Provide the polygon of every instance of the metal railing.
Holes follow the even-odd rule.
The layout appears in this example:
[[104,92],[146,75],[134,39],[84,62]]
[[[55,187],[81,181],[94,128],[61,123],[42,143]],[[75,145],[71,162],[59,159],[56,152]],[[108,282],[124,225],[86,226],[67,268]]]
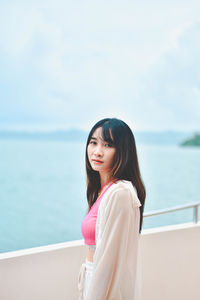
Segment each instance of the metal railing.
[[160,210],[158,210],[146,213],[143,214],[143,217],[149,217],[168,213],[185,209],[191,208],[195,209],[193,211],[193,223],[197,224],[198,222],[198,207],[200,206],[200,202],[193,202],[195,203],[185,204],[187,205],[176,206],[171,208]]

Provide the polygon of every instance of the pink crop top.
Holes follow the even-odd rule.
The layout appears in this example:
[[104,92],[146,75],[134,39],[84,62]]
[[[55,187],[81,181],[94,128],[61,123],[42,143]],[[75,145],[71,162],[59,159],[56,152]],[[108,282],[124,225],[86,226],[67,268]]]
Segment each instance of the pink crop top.
[[96,223],[99,205],[100,205],[100,201],[104,194],[113,183],[112,181],[108,186],[96,201],[92,206],[90,210],[83,220],[81,226],[81,231],[84,238],[85,244],[90,245],[96,245],[95,235]]

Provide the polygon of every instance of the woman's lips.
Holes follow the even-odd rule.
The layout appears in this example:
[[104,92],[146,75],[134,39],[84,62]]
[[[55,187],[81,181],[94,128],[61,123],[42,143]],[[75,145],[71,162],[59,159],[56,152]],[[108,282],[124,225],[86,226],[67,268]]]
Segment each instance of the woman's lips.
[[95,163],[100,164],[104,162],[102,161],[93,159],[92,161]]

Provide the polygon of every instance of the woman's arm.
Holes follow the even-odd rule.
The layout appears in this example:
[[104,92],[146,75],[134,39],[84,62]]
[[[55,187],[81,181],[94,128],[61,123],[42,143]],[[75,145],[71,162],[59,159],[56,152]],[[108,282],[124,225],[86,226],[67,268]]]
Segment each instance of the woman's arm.
[[132,226],[134,226],[134,208],[139,205],[139,201],[134,201],[134,195],[127,189],[122,188],[113,192],[109,199],[104,212],[105,217],[105,221],[102,225],[102,232],[101,239],[97,246],[94,256],[94,269],[88,293],[87,300],[112,300],[119,288],[120,283],[123,278],[123,270],[126,263],[127,251],[128,247],[135,247],[132,244],[133,239],[129,237],[133,232]]

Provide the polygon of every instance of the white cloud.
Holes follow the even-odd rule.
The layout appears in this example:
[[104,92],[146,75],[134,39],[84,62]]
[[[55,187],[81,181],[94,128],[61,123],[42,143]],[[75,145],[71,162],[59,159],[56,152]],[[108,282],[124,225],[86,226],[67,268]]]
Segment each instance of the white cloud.
[[[180,130],[199,128],[200,126],[200,99],[199,95],[200,83],[200,72],[199,49],[200,21],[186,28],[179,37],[176,42],[177,46],[169,50],[147,74],[143,78],[144,85],[146,90],[141,90],[139,97],[149,99],[153,99],[154,109],[151,110],[152,114],[148,119],[153,122],[159,114],[163,119],[163,124],[165,124],[166,128],[176,128]],[[150,100],[150,101],[152,105],[152,100]],[[157,110],[153,110],[156,108],[157,106]]]
[[[74,122],[73,113],[78,116],[77,122],[86,124],[91,116],[103,116],[108,112],[134,119],[138,129],[151,127],[155,129],[159,126],[163,126],[163,114],[170,119],[171,127],[182,126],[182,122],[171,107],[179,107],[182,96],[193,91],[194,96],[193,105],[198,107],[197,85],[191,86],[185,90],[181,87],[185,81],[181,67],[185,68],[184,63],[189,63],[194,49],[179,43],[189,27],[198,20],[199,1],[169,1],[165,3],[157,1],[145,1],[138,3],[128,1],[83,1],[76,2],[66,1],[19,1],[15,4],[2,4],[0,17],[4,26],[0,26],[0,47],[6,60],[12,61],[16,79],[19,71],[22,80],[34,82],[31,91],[31,83],[29,92],[31,96],[23,92],[23,84],[20,85],[22,91],[16,91],[16,100],[33,121],[39,119],[50,122]],[[198,114],[187,104],[185,108],[181,108],[183,112],[190,109],[190,116]],[[88,110],[88,114],[81,114],[85,106]],[[174,60],[179,62],[174,73]],[[199,72],[194,64],[192,72]],[[20,96],[24,96],[24,100],[17,100]],[[182,55],[187,48],[188,54]],[[197,53],[200,47],[196,43]],[[170,102],[170,107],[165,104]],[[194,60],[199,59],[196,55]]]

